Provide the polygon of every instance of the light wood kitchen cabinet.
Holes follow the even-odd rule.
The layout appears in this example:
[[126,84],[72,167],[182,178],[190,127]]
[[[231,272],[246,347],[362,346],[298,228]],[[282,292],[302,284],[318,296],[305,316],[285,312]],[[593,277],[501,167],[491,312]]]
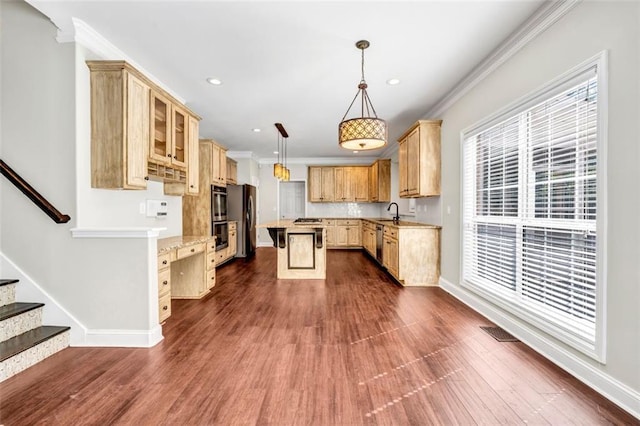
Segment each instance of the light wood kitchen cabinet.
[[383,264],[386,269],[397,279],[399,279],[399,257],[398,240],[392,237],[385,234],[383,238]]
[[353,189],[355,202],[366,202],[370,201],[369,190],[369,167],[363,166],[358,167],[351,167],[351,184]]
[[215,238],[211,238],[207,243],[206,250],[206,285],[207,289],[213,288],[216,284],[216,264],[215,249],[216,247]]
[[212,151],[212,167],[211,172],[212,184],[220,186],[226,186],[227,159],[226,154],[227,150],[221,146],[213,142]]
[[355,199],[352,182],[353,168],[351,167],[334,167],[335,183],[335,189],[334,193],[335,195],[334,199],[338,202],[351,202],[355,201]]
[[92,187],[114,189],[145,189],[147,180],[152,179],[187,184],[188,152],[190,120],[200,121],[199,117],[125,61],[86,61],[90,70],[91,92],[91,143]]
[[158,92],[151,90],[150,109],[151,107],[150,132],[151,136],[149,140],[150,146],[150,159],[155,160],[159,163],[174,166],[186,168],[187,162],[187,154],[189,137],[188,133],[189,129],[188,120],[189,116],[186,111]]
[[434,196],[440,195],[440,157],[441,143],[440,138],[441,120],[420,120],[413,126],[398,140],[399,144],[399,195],[403,198]]
[[[333,246],[343,248],[362,247],[361,222],[359,219],[339,219],[335,221],[335,240]],[[330,248],[331,245],[327,244]]]
[[369,202],[369,181],[368,168],[364,166],[348,166],[346,167],[335,167],[335,200],[341,202]]
[[219,152],[222,148],[212,140],[208,139],[201,139],[199,142],[199,158],[198,185],[202,190],[196,195],[188,197],[184,197],[182,203],[182,234],[187,236],[194,235],[213,235],[211,217],[211,185],[218,185],[217,173],[214,169],[220,167],[220,159]]
[[325,222],[326,230],[326,241],[327,247],[331,248],[336,246],[336,231],[335,220],[325,219],[324,222]]
[[398,282],[405,286],[437,286],[440,273],[440,228],[431,226],[421,227],[409,227],[385,225],[383,239],[383,265]]
[[372,202],[389,202],[391,194],[390,184],[391,180],[390,176],[391,174],[391,159],[382,159],[374,162],[369,168],[369,200]]
[[188,139],[187,148],[187,154],[188,158],[187,165],[187,183],[165,182],[164,187],[164,193],[167,195],[198,195],[200,190],[199,179],[199,141],[198,137],[199,133],[199,121],[192,116],[188,116],[188,130],[187,135]]
[[308,176],[309,183],[308,198],[310,202],[334,202],[335,186],[335,174],[334,167],[312,166],[308,168]]
[[226,170],[226,180],[227,184],[236,184],[238,183],[237,178],[237,161],[227,157],[226,159],[227,163]]
[[237,222],[233,221],[228,224],[229,233],[228,237],[227,258],[234,258],[237,253]]
[[88,63],[91,70],[91,182],[92,188],[127,189],[146,189],[148,177],[147,168],[150,111],[149,100],[150,86],[130,67],[101,68]]
[[362,220],[362,246],[371,256],[376,257],[376,225],[372,222],[366,220]]
[[337,166],[308,166],[308,202],[387,202],[390,198],[390,159],[377,160],[372,166],[353,165]]
[[171,272],[170,267],[171,257],[171,253],[163,253],[158,255],[158,289],[159,323],[163,323],[171,314]]

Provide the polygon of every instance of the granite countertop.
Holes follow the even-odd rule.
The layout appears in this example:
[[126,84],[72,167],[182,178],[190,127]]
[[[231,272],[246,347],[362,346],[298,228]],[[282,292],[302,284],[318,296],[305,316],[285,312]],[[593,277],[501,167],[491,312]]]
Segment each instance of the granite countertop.
[[[320,222],[304,223],[294,223],[294,220],[290,219],[282,219],[257,225],[257,228],[324,228],[328,225],[324,221]],[[325,219],[324,217],[320,219]]]
[[160,239],[157,240],[158,253],[162,253],[168,251],[178,248],[197,244],[201,243],[205,243],[215,237],[211,236],[177,236],[173,237],[169,237]]
[[291,219],[283,219],[258,225],[257,228],[322,228],[327,226],[326,221],[329,220],[347,220],[351,219],[356,220],[366,220],[378,224],[388,226],[394,226],[400,228],[420,228],[441,229],[441,226],[416,222],[406,221],[402,220],[395,222],[387,218],[373,218],[351,217],[322,217],[323,222],[315,223],[296,223]]
[[400,228],[422,228],[441,229],[441,226],[423,223],[417,222],[406,221],[402,220],[395,222],[393,220],[386,218],[359,218],[362,220],[366,220],[374,223],[383,225],[388,226],[394,226]]

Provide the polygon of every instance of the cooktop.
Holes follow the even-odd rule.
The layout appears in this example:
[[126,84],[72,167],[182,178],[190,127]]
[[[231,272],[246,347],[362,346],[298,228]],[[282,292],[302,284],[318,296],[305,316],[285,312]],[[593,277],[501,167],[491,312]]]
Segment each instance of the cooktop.
[[298,218],[294,220],[294,223],[321,223],[323,219],[319,218]]

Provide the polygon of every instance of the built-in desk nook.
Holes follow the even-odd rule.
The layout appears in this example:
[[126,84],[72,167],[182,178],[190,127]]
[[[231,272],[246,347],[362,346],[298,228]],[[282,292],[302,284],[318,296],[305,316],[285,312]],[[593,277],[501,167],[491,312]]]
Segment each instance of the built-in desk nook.
[[198,299],[206,295],[215,284],[215,238],[199,236],[178,236],[158,239],[158,281],[159,303],[159,322],[166,320],[171,314],[171,299]]
[[326,234],[325,225],[321,219],[311,219],[309,220],[281,220],[260,225],[257,228],[267,228],[277,250],[277,279],[326,279]]

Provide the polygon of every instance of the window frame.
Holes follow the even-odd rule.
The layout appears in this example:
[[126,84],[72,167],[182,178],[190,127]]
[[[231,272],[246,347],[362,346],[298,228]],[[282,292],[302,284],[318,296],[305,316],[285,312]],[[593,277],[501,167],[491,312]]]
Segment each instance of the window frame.
[[[531,325],[542,330],[557,339],[603,364],[606,363],[606,332],[607,244],[607,173],[608,95],[608,81],[607,66],[608,52],[604,50],[535,90],[460,132],[460,259],[459,267],[460,285]],[[597,135],[596,200],[597,206],[596,227],[597,231],[596,250],[595,341],[592,345],[562,327],[548,323],[532,309],[510,303],[508,290],[501,296],[499,291],[491,291],[465,281],[464,267],[467,245],[465,227],[465,211],[467,204],[465,197],[465,140],[527,110],[536,105],[557,95],[592,68],[596,68],[596,76],[598,89],[597,106]],[[476,203],[475,196],[469,203]],[[511,223],[507,220],[501,223]]]

